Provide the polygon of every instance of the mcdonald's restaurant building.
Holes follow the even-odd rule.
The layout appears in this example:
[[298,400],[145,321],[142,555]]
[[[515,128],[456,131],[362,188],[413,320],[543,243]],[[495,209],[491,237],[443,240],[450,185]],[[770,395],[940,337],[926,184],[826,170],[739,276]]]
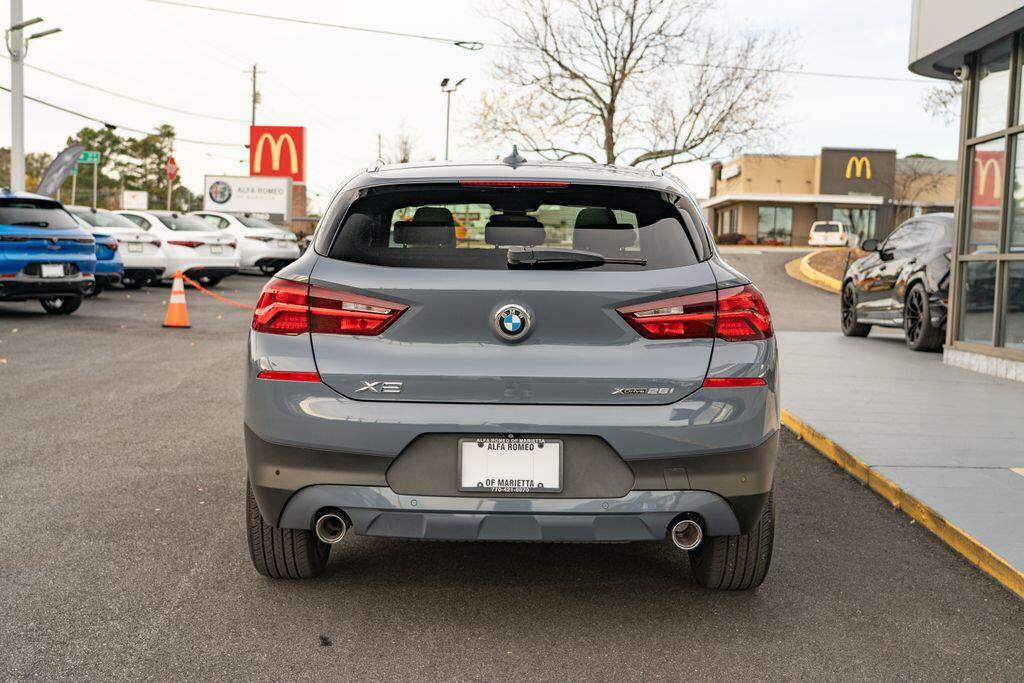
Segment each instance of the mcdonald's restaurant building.
[[806,245],[811,225],[816,221],[840,221],[863,239],[886,237],[902,220],[921,213],[952,210],[956,184],[956,162],[927,158],[898,159],[895,150],[873,149],[823,148],[819,155],[744,155],[726,162],[712,164],[709,198],[702,203],[715,235],[740,234],[755,244],[788,245]]
[[910,71],[923,76],[963,82],[955,242],[952,257],[953,267],[944,361],[951,364],[1024,382],[1024,4],[1019,0],[914,0],[910,41]]

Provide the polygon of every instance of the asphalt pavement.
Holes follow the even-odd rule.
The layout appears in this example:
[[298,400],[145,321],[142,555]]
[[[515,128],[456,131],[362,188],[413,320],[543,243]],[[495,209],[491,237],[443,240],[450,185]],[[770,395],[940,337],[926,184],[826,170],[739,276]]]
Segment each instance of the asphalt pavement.
[[[67,318],[44,315],[37,304],[0,304],[0,679],[253,679],[258,680],[507,679],[951,679],[1021,680],[1024,676],[1024,604],[795,438],[784,433],[777,479],[778,540],[771,572],[759,591],[741,594],[710,593],[693,585],[685,558],[669,544],[552,545],[413,542],[354,537],[336,548],[326,577],[309,582],[275,582],[256,575],[245,545],[241,385],[248,312],[188,291],[192,330],[165,330],[159,326],[169,289],[109,291]],[[781,266],[792,254],[728,255],[766,291],[778,329],[834,329],[836,298],[788,279]],[[253,304],[264,279],[240,276],[226,280],[218,292]]]

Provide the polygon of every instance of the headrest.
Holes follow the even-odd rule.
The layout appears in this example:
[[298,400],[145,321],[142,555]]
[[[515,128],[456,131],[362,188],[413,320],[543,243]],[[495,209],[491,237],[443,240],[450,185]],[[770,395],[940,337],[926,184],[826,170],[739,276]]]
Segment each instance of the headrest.
[[436,225],[429,222],[423,223],[416,221],[399,221],[394,224],[393,236],[396,243],[414,246],[431,246],[454,247],[456,243],[455,226]]
[[607,253],[621,250],[632,246],[636,240],[636,232],[630,224],[618,224],[613,227],[589,228],[575,228],[573,234],[573,249],[603,253]]
[[577,215],[574,226],[576,229],[588,227],[609,227],[617,225],[617,221],[612,210],[606,208],[596,207],[590,207],[580,211]]
[[487,244],[498,246],[536,246],[544,244],[546,240],[546,232],[539,220],[532,216],[524,214],[509,213],[507,214],[495,214],[491,216],[486,225],[485,232],[485,240]]
[[450,210],[443,207],[427,207],[418,207],[413,216],[412,221],[422,224],[430,224],[442,226],[454,226],[454,217]]

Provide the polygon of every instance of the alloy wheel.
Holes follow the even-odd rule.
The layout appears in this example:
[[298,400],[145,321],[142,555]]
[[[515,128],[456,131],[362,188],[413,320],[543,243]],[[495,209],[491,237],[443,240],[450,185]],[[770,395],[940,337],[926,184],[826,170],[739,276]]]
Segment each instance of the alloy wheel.
[[843,290],[841,298],[841,321],[844,329],[849,329],[855,321],[855,306],[853,289],[852,285],[847,285]]
[[911,292],[906,302],[905,306],[904,323],[906,336],[909,343],[916,343],[922,334],[924,309],[923,293],[919,287],[915,287]]

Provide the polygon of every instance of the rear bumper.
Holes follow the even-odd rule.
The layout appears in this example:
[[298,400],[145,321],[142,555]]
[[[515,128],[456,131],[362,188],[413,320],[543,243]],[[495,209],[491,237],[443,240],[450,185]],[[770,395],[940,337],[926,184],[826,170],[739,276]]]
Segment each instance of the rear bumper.
[[31,278],[19,275],[17,278],[0,280],[0,300],[15,301],[21,301],[59,296],[82,296],[82,289],[94,281],[92,277],[87,278],[80,275],[73,278],[63,278],[55,280],[36,278]]
[[[653,540],[663,538],[671,520],[686,512],[703,518],[708,535],[734,535],[753,527],[772,488],[778,440],[777,431],[755,447],[723,453],[697,454],[654,459],[622,460],[628,476],[624,489],[611,495],[572,496],[560,494],[530,497],[439,494],[426,476],[419,490],[400,483],[391,466],[402,458],[304,448],[266,442],[245,426],[247,467],[250,483],[264,519],[281,528],[311,528],[317,511],[334,506],[347,512],[359,534],[416,538],[480,540],[604,541]],[[582,470],[566,465],[565,492],[603,485],[602,481],[572,481],[573,473]],[[593,469],[583,468],[580,477],[601,478]]]
[[482,499],[399,495],[387,487],[322,485],[305,488],[292,497],[283,511],[280,527],[310,529],[316,512],[326,508],[340,508],[351,519],[355,531],[360,535],[438,540],[593,542],[653,541],[664,539],[672,522],[682,514],[699,515],[707,534],[714,536],[739,534],[739,523],[730,505],[718,495],[702,491],[635,491],[616,499]]

